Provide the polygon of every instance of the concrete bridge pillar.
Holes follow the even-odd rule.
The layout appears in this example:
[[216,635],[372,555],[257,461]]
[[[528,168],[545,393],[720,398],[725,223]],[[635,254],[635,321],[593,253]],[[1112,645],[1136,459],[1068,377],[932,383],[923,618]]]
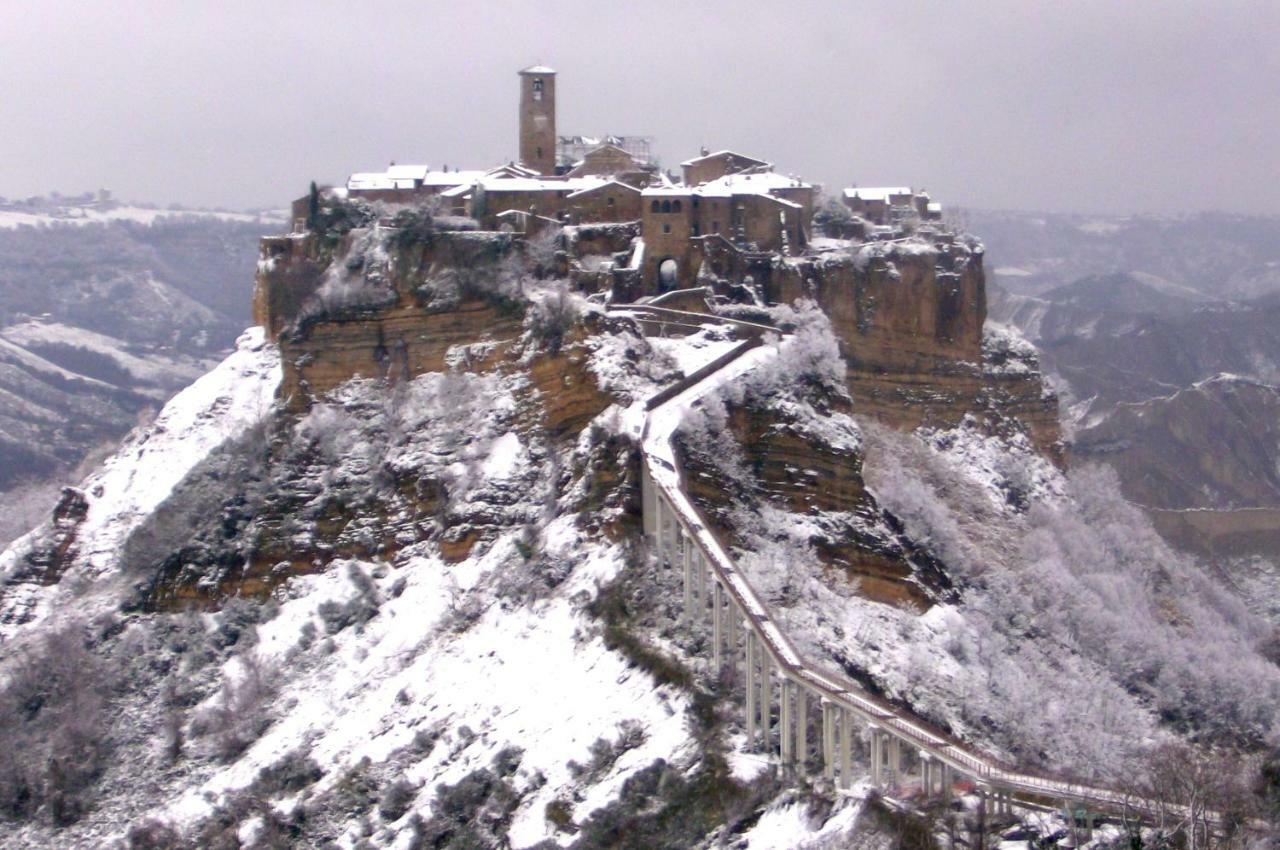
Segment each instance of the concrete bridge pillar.
[[736,666],[736,655],[739,637],[739,625],[742,617],[741,613],[737,608],[731,597],[729,597],[728,612],[727,637],[727,643],[729,651],[730,663]]
[[723,589],[719,581],[712,579],[712,668],[714,673],[718,675],[721,668],[721,655],[723,640],[723,610],[724,606]]
[[694,607],[693,598],[693,565],[691,559],[691,547],[685,546],[682,549],[683,585],[683,605],[682,618],[686,623],[691,622]]
[[802,685],[796,682],[795,689],[795,738],[796,758],[800,772],[803,776],[807,771],[808,747],[808,709],[808,690]]
[[835,744],[835,716],[836,706],[823,697],[821,703],[822,731],[822,749],[823,775],[828,780],[834,780],[835,776],[836,749]]
[[745,638],[745,683],[744,687],[745,697],[747,751],[755,751],[757,721],[758,719],[756,701],[756,657],[757,652],[756,637],[753,631],[747,630]]
[[792,682],[784,675],[779,677],[779,742],[780,758],[783,765],[788,766],[794,763],[792,712]]
[[894,785],[901,785],[901,777],[902,751],[900,739],[886,732],[887,746],[888,778]]
[[837,708],[838,715],[840,720],[839,726],[840,774],[840,787],[846,791],[853,786],[853,773],[852,766],[853,756],[854,716],[850,710],[843,708]]
[[934,790],[934,777],[933,762],[931,756],[926,752],[922,750],[918,754],[920,765],[920,785],[922,797],[927,800],[933,796]]
[[758,641],[757,645],[760,667],[759,690],[758,702],[760,713],[760,726],[763,746],[763,750],[767,753],[772,753],[772,700],[771,661],[768,653]]
[[940,762],[938,766],[938,778],[940,789],[940,794],[944,802],[950,802],[954,782],[952,768],[944,762]]
[[692,538],[685,536],[686,548],[692,550],[691,556],[693,560],[695,571],[695,608],[700,615],[704,614],[707,606],[707,567],[701,551],[692,546]]
[[645,536],[654,539],[657,533],[657,509],[655,494],[655,489],[649,471],[647,463],[641,463],[642,516],[643,528]]
[[882,781],[883,751],[882,752],[883,736],[878,726],[872,723],[869,727],[869,747],[871,784],[875,787],[879,787]]

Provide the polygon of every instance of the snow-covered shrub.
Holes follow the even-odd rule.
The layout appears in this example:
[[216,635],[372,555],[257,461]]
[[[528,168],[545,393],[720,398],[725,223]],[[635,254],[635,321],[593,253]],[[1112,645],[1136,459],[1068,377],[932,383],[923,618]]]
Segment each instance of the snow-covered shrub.
[[391,822],[398,820],[407,813],[418,791],[418,787],[406,778],[400,777],[392,782],[383,790],[378,803],[378,811],[383,820]]
[[777,347],[777,355],[723,390],[734,402],[743,400],[755,404],[764,404],[783,396],[794,398],[814,389],[843,395],[846,367],[828,317],[814,302],[800,299],[794,308],[782,308],[777,317],[779,325],[794,328],[787,337],[771,339],[768,343]]
[[854,216],[851,210],[838,198],[830,196],[824,196],[816,206],[813,216],[813,223],[820,228],[826,236],[840,238],[844,236],[845,230],[853,221]]
[[531,308],[526,312],[525,327],[531,338],[553,354],[558,353],[568,332],[581,314],[583,305],[581,297],[571,293],[566,282],[558,282],[533,294]]
[[390,257],[386,243],[387,235],[384,230],[375,226],[354,236],[350,249],[345,256],[335,257],[326,270],[322,284],[299,312],[296,322],[299,328],[311,322],[353,312],[375,310],[389,306],[395,302],[397,296],[390,279]]
[[619,724],[617,738],[613,742],[603,737],[598,738],[589,746],[590,761],[584,764],[571,760],[568,764],[569,773],[579,780],[593,781],[609,771],[621,756],[645,743],[647,736],[642,726],[631,719]]
[[315,783],[324,776],[324,772],[303,748],[298,748],[288,752],[277,761],[261,770],[255,779],[252,787],[253,793],[268,797],[294,793]]
[[368,574],[357,563],[353,562],[348,564],[347,575],[355,590],[354,594],[344,601],[326,600],[317,607],[317,614],[323,623],[327,634],[333,635],[351,626],[361,627],[377,614],[380,603],[380,595],[376,586]]
[[7,678],[0,687],[0,815],[18,820],[31,818],[43,811],[56,827],[76,821],[91,803],[93,787],[111,755],[113,744],[108,735],[107,697],[112,685],[110,672],[96,655],[86,650],[82,625],[74,622],[44,634],[15,653],[6,669]]
[[484,848],[504,846],[503,835],[522,797],[509,781],[519,763],[519,750],[509,748],[497,753],[491,767],[477,769],[452,785],[442,784],[437,787],[431,818],[421,825],[418,837],[422,847],[467,847]]
[[368,226],[376,217],[376,212],[373,206],[359,199],[350,199],[331,193],[325,193],[316,198],[313,202],[309,216],[308,227],[323,240],[334,243],[353,230]]
[[226,672],[220,691],[211,701],[196,712],[191,724],[191,731],[194,736],[205,739],[213,755],[222,760],[230,760],[239,755],[260,736],[272,721],[266,709],[275,694],[274,673],[266,668],[252,651],[240,653]]
[[481,300],[493,305],[504,315],[521,316],[527,305],[524,290],[524,271],[519,256],[511,255],[498,262],[477,261],[468,265],[451,265],[434,273],[418,291],[419,297],[429,311],[446,311],[455,309],[462,300],[470,299]]
[[[1140,511],[1123,499],[1113,472],[1105,467],[1081,467],[1056,481],[1030,449],[1004,442],[1005,460],[987,463],[971,437],[921,439],[873,428],[865,470],[878,500],[901,519],[909,535],[938,554],[964,590],[958,612],[964,627],[949,629],[948,650],[977,681],[962,709],[972,722],[994,725],[1003,745],[1030,761],[1089,770],[1118,769],[1128,749],[1153,735],[1156,717],[1196,737],[1217,741],[1258,743],[1274,733],[1274,706],[1280,698],[1280,670],[1256,651],[1269,630],[1235,596],[1205,575],[1191,560],[1169,548]],[[919,691],[945,691],[949,686],[927,670]],[[1007,498],[1012,486],[1025,496],[1021,505]]]
[[180,833],[169,823],[155,818],[151,818],[131,826],[126,835],[127,847],[131,850],[177,850],[184,846]]

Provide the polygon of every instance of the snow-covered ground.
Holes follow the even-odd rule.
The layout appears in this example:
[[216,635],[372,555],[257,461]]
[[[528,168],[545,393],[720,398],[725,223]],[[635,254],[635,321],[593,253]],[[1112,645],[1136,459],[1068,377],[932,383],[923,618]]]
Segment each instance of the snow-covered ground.
[[[302,746],[327,774],[313,794],[339,781],[345,768],[367,757],[377,765],[410,747],[418,731],[441,730],[442,740],[421,760],[403,765],[404,776],[420,789],[412,809],[429,817],[436,784],[454,784],[510,746],[524,750],[515,784],[528,792],[514,817],[509,835],[514,846],[528,846],[555,835],[544,814],[547,804],[578,790],[568,762],[589,762],[589,746],[598,738],[613,739],[624,722],[638,723],[645,732],[645,742],[623,754],[606,774],[582,794],[572,813],[580,818],[612,799],[627,776],[658,758],[678,758],[689,742],[684,713],[686,697],[670,688],[659,688],[594,635],[573,597],[591,594],[622,567],[617,548],[585,542],[566,516],[546,530],[555,554],[574,559],[577,567],[553,596],[527,607],[505,608],[492,593],[500,572],[521,567],[513,533],[480,555],[452,567],[431,556],[405,553],[392,564],[341,564],[322,574],[293,580],[276,618],[259,627],[258,661],[275,671],[290,696],[288,710],[244,756],[186,792],[158,814],[177,823],[195,823],[234,789],[249,786],[262,769]],[[382,602],[377,616],[362,627],[346,629],[331,637],[332,645],[308,656],[297,648],[305,627],[321,625],[316,611],[326,602],[342,602],[358,592],[344,568],[372,570]],[[465,629],[457,629],[450,614],[469,595],[483,603],[483,614]]]

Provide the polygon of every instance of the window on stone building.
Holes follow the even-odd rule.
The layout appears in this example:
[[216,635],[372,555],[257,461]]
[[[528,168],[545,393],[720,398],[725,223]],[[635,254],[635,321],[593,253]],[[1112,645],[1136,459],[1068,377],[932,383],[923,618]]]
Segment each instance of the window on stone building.
[[672,210],[677,213],[681,212],[682,205],[680,200],[675,200],[672,205]]
[[667,234],[671,233],[671,225],[668,223],[663,223],[663,234]]
[[670,213],[672,210],[672,205],[670,201],[662,201],[662,213]]
[[606,199],[607,206],[611,206],[611,207],[615,205],[615,199],[611,196]]
[[651,213],[658,213],[660,210],[660,206],[659,201],[655,199],[651,203]]
[[712,221],[712,231],[715,233],[719,233],[721,229],[719,221]]
[[695,221],[692,225],[692,235],[696,237],[701,235],[700,232],[700,225]]
[[[543,98],[543,80],[540,78],[535,78],[532,84],[533,98],[536,101],[541,101]],[[541,156],[541,152],[539,148],[539,156]]]

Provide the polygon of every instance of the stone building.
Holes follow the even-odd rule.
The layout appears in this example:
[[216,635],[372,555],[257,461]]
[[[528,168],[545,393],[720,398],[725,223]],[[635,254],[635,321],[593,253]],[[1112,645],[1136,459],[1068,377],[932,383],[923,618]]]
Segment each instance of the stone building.
[[941,205],[931,202],[928,193],[907,187],[850,187],[843,191],[843,202],[855,214],[877,225],[889,225],[908,218],[937,219],[941,217]]
[[753,169],[768,169],[772,167],[770,163],[728,150],[709,153],[704,149],[699,157],[681,163],[683,180],[686,185],[696,185],[716,180],[727,175]]
[[[487,171],[434,170],[424,165],[392,166],[383,172],[352,174],[345,189],[353,197],[392,204],[416,202],[439,195],[445,212],[475,218],[483,229],[530,233],[559,225],[626,224],[639,235],[631,249],[624,298],[635,298],[693,286],[705,259],[723,249],[760,259],[801,256],[809,248],[817,188],[795,177],[777,173],[770,162],[732,150],[706,151],[681,163],[681,181],[660,172],[651,154],[648,136],[556,136],[556,71],[535,65],[519,71],[519,160]],[[856,214],[878,225],[891,225],[908,218],[940,218],[941,210],[926,193],[906,187],[854,188],[843,190],[843,202]]]
[[[797,254],[808,244],[815,190],[811,184],[767,170],[767,164],[745,171],[729,172],[702,184],[647,188],[641,193],[643,256],[640,266],[643,289],[648,295],[693,285],[703,248],[695,240],[719,237],[751,251]],[[716,173],[728,158],[720,157],[712,161],[718,167],[695,173]],[[761,162],[735,154],[739,161]]]
[[589,176],[609,176],[638,188],[648,185],[654,180],[656,168],[649,163],[641,160],[620,147],[606,143],[584,154],[582,158],[568,167],[565,173],[568,177]]
[[521,87],[519,122],[519,163],[543,175],[554,175],[556,170],[556,157],[557,143],[555,105],[555,89],[556,71],[543,66],[532,66],[519,72]]

